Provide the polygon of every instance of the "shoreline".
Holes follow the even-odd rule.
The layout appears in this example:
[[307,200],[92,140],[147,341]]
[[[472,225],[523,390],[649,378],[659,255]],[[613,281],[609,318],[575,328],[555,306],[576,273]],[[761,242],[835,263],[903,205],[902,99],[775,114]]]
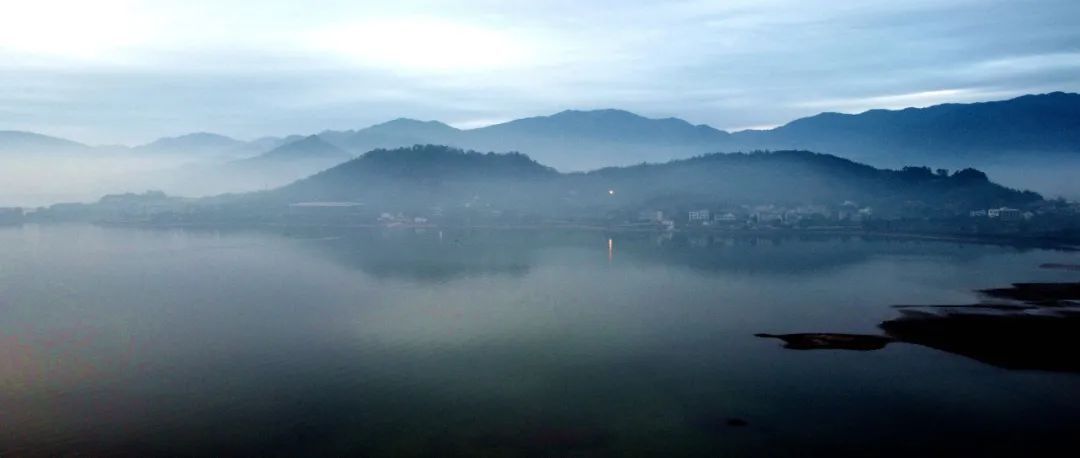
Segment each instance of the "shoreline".
[[797,229],[786,228],[735,229],[696,227],[685,229],[665,230],[652,227],[634,227],[591,224],[487,224],[453,225],[402,223],[392,225],[372,223],[338,224],[283,222],[234,223],[224,222],[180,222],[164,223],[97,221],[31,221],[0,226],[9,227],[31,224],[45,225],[77,223],[108,227],[129,227],[171,229],[180,228],[221,228],[244,229],[275,228],[377,229],[388,230],[481,230],[532,231],[553,230],[588,231],[612,233],[702,235],[743,236],[779,236],[788,237],[806,235],[875,237],[943,242],[951,242],[1019,246],[1035,246],[1070,251],[1080,251],[1080,238],[1070,238],[997,234],[969,234],[886,231],[860,228],[830,227]]

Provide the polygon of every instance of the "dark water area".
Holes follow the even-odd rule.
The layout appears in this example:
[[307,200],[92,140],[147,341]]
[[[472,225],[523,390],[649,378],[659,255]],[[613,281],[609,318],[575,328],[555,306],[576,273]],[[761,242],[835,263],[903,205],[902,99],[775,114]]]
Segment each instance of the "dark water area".
[[[0,455],[29,456],[80,453],[85,455],[406,456],[1031,456],[1080,447],[1080,373],[1000,364],[916,339],[907,327],[890,336],[880,326],[909,309],[892,307],[1012,303],[986,292],[1015,284],[1080,282],[1076,269],[1039,267],[1080,265],[1080,254],[1067,251],[925,240],[816,236],[738,236],[550,231],[322,229],[199,230],[110,228],[80,225],[30,225],[0,227]],[[838,348],[794,352],[775,339],[755,336],[809,333]],[[888,336],[864,349],[847,336]],[[1062,355],[1076,355],[1076,347],[1060,349]],[[1029,289],[1017,294],[1046,299]]]

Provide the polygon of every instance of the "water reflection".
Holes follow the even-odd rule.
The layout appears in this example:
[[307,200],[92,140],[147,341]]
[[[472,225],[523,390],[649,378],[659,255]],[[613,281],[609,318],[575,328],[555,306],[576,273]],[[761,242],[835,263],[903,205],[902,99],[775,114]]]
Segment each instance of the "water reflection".
[[960,263],[973,262],[981,257],[1006,252],[1028,252],[1040,249],[1032,246],[1007,246],[846,235],[736,235],[628,233],[605,234],[589,231],[501,230],[450,230],[290,228],[279,233],[285,237],[300,241],[328,259],[377,277],[397,277],[420,281],[442,282],[457,278],[488,274],[525,275],[537,261],[537,253],[553,249],[588,249],[603,239],[609,263],[614,260],[616,238],[622,253],[638,262],[660,263],[712,272],[750,272],[772,275],[785,275],[841,269],[879,257],[930,257],[948,259]]
[[309,234],[290,232],[287,236],[299,239],[320,255],[351,269],[357,269],[378,278],[400,278],[423,282],[444,282],[459,278],[480,275],[501,275],[520,276],[526,274],[535,262],[533,258],[538,247],[528,234],[509,232],[476,233],[468,231],[454,232],[439,231],[435,233],[424,231],[363,229],[349,232],[319,231],[324,237],[311,238]]
[[[991,374],[923,347],[890,344],[880,352],[788,352],[750,334],[757,330],[833,329],[846,334],[868,334],[895,314],[888,303],[965,304],[977,300],[971,291],[1014,282],[1062,282],[1076,272],[1030,268],[1043,263],[1076,264],[1074,253],[1024,248],[868,238],[719,236],[680,234],[527,231],[334,229],[317,228],[158,230],[81,226],[28,226],[0,231],[0,454],[183,455],[544,456],[744,456],[840,453],[885,447],[899,455],[929,441],[986,439],[975,450],[1008,450],[1010,434],[1059,446],[1080,410],[1080,380],[1059,373],[1017,378],[1007,371]],[[1040,417],[1038,425],[1016,419]]]

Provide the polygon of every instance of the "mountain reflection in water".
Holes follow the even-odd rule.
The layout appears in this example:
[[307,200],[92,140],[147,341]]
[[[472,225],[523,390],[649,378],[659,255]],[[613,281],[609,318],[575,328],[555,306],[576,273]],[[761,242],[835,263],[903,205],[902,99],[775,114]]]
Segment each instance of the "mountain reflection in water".
[[[894,345],[884,339],[916,340],[907,328],[871,341],[878,351],[791,352],[751,335],[754,330],[829,329],[845,335],[814,335],[812,344],[857,349],[878,324],[896,317],[887,304],[965,304],[981,302],[975,291],[1016,282],[1033,284],[1075,281],[1075,271],[1037,268],[1041,263],[1076,264],[1076,253],[1053,249],[851,236],[515,230],[268,228],[153,229],[72,225],[24,225],[0,229],[0,455],[184,456],[763,456],[918,456],[928,448],[961,456],[984,453],[1036,455],[1049,447],[1068,445],[1080,416],[1080,377],[1066,372],[1007,371],[918,345]],[[918,308],[903,311],[1008,313],[1052,308],[995,298],[996,309]]]

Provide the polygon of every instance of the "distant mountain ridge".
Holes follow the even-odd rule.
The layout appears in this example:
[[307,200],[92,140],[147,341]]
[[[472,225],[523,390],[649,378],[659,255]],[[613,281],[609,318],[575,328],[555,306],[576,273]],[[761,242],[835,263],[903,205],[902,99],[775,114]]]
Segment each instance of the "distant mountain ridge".
[[606,109],[588,111],[568,110],[548,116],[530,117],[479,128],[462,130],[437,121],[424,121],[402,118],[358,130],[342,131],[323,131],[319,136],[356,154],[379,148],[396,148],[419,144],[439,144],[484,151],[521,151],[544,160],[563,170],[581,170],[611,165],[663,160],[714,151],[715,147],[730,137],[729,133],[704,125],[693,125],[677,118],[651,119],[623,110]]
[[651,119],[624,110],[608,109],[587,111],[567,110],[552,115],[519,119],[500,124],[475,129],[471,132],[489,135],[493,133],[553,137],[573,137],[607,141],[632,141],[653,144],[695,143],[710,144],[730,139],[729,133],[704,125],[693,125],[686,121],[676,118]]
[[332,143],[357,154],[381,148],[395,148],[420,144],[435,144],[456,145],[463,142],[464,132],[438,121],[422,121],[404,118],[400,118],[358,130],[342,131],[325,131],[317,135],[322,138]]
[[[218,134],[206,132],[196,132],[173,137],[164,137],[149,143],[131,148],[135,152],[144,152],[150,154],[188,155],[197,158],[236,157],[245,155],[245,146],[249,143]],[[257,152],[251,152],[246,154],[257,154]]]
[[745,131],[732,134],[740,147],[781,149],[795,147],[828,152],[854,158],[879,162],[981,160],[1005,154],[1031,152],[1080,154],[1080,94],[1055,92],[1041,95],[1027,95],[1008,100],[965,104],[954,103],[898,110],[871,110],[857,114],[824,113],[796,120],[774,129],[763,131]]
[[[357,130],[319,132],[318,137],[355,155],[379,148],[395,148],[419,144],[439,144],[484,151],[522,151],[561,170],[588,170],[605,166],[664,161],[712,152],[793,149],[805,149],[841,155],[873,164],[893,166],[916,163],[927,163],[953,166],[1017,155],[1060,154],[1080,156],[1080,94],[1056,92],[988,102],[946,104],[898,110],[875,109],[856,114],[824,113],[792,121],[774,129],[728,132],[705,125],[695,125],[677,118],[652,119],[618,109],[568,110],[546,116],[529,117],[473,129],[458,129],[441,122],[400,118]],[[164,153],[256,155],[303,137],[265,137],[248,143],[218,134],[202,132],[160,139],[131,149]],[[21,148],[41,150],[51,147],[72,150],[91,147],[76,142],[27,132],[0,131],[0,152]]]
[[[729,132],[675,118],[652,119],[619,109],[567,110],[547,116],[530,117],[473,129],[458,129],[441,122],[401,118],[355,130],[319,132],[316,137],[355,156],[376,149],[392,149],[421,144],[435,144],[480,151],[518,151],[562,171],[577,171],[686,158],[708,153],[765,150],[809,150],[837,155],[879,167],[896,167],[918,164],[954,169],[977,166],[1009,184],[1080,198],[1080,185],[1070,172],[1080,166],[1080,94],[1055,92],[990,102],[946,104],[898,110],[871,110],[856,114],[824,113],[799,119],[773,129]],[[248,143],[218,134],[197,133],[161,139],[129,149],[132,153],[165,154],[190,157],[192,161],[221,162],[254,157],[306,137],[264,137]],[[0,131],[0,153],[74,153],[97,152],[105,150],[58,138],[23,132]],[[295,173],[276,175],[298,177]],[[257,180],[268,185],[273,180]]]
[[31,132],[7,130],[0,130],[0,153],[12,153],[73,152],[91,149],[88,145],[65,139]]
[[1056,92],[998,101],[962,104],[956,103],[898,110],[871,110],[856,114],[824,113],[790,122],[774,129],[729,132],[675,118],[651,119],[622,110],[606,109],[585,111],[569,110],[547,116],[530,117],[474,129],[460,130],[442,123],[401,119],[354,131],[326,131],[318,135],[356,154],[375,148],[389,148],[421,144],[445,144],[468,149],[524,152],[561,170],[588,170],[610,165],[626,165],[643,162],[658,162],[712,152],[801,149],[830,153],[881,166],[924,164],[952,167],[979,166],[1002,162],[1030,160],[1043,156],[1080,158],[1080,94]]
[[[271,137],[255,141],[272,148],[252,157],[248,153],[241,158],[222,163],[207,163],[176,171],[175,175],[199,180],[206,188],[219,190],[223,188],[233,191],[271,188],[297,180],[351,159],[354,155],[314,135],[304,137],[292,136],[281,138]],[[244,148],[232,148],[233,154],[244,151]],[[245,189],[241,184],[250,186]],[[249,143],[245,148],[251,148]]]
[[164,137],[147,144],[137,147],[142,148],[164,150],[188,148],[211,148],[234,147],[244,143],[240,141],[223,135],[206,132],[196,132],[173,137]]
[[350,153],[324,140],[315,134],[285,143],[255,157],[243,160],[248,163],[256,161],[288,161],[321,160],[325,159],[343,161],[353,157]]

